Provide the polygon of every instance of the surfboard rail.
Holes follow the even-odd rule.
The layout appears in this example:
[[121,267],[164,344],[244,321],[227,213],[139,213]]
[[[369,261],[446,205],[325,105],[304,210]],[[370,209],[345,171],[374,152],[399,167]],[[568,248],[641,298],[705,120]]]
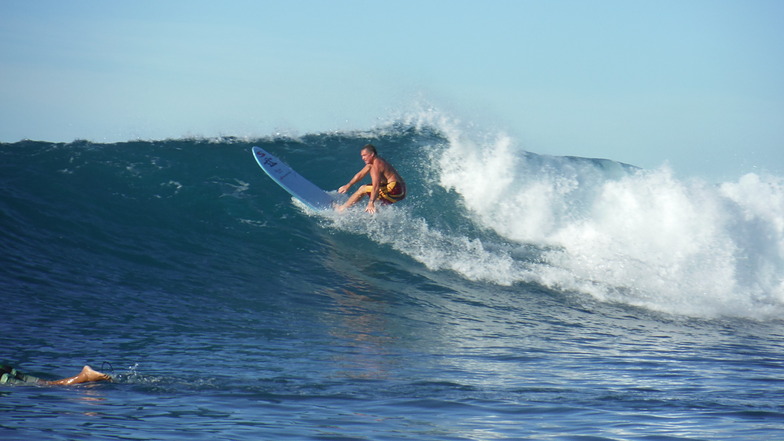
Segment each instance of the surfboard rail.
[[331,209],[335,201],[333,197],[323,190],[302,176],[289,166],[278,158],[260,147],[254,146],[252,149],[253,156],[258,164],[271,179],[295,198],[304,204],[309,208],[316,211]]

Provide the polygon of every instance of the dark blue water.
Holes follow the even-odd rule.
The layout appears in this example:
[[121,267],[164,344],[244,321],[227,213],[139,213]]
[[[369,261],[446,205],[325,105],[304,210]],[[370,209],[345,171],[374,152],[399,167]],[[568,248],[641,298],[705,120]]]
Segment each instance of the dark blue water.
[[[0,324],[2,361],[49,379],[73,375],[86,363],[114,374],[116,381],[70,387],[0,386],[0,436],[4,439],[397,439],[474,440],[502,439],[767,440],[784,437],[784,186],[780,177],[746,175],[733,182],[714,184],[676,178],[667,169],[644,171],[611,161],[541,156],[520,150],[504,136],[481,136],[444,125],[401,124],[367,132],[306,135],[300,138],[140,141],[114,144],[23,142],[0,145]],[[262,173],[249,152],[257,144],[278,156],[324,189],[337,189],[361,167],[359,148],[369,141],[407,178],[409,198],[372,216],[356,211],[342,216],[307,212]]]

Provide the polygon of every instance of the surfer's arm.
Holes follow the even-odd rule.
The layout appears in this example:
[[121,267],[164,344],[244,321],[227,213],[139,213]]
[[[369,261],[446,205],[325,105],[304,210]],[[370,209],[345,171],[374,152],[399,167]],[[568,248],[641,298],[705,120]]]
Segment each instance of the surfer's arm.
[[380,170],[377,168],[371,167],[370,171],[372,182],[372,189],[369,195],[369,200],[368,205],[365,211],[371,213],[375,213],[375,202],[378,197],[379,193],[380,183],[382,175]]
[[340,193],[345,193],[355,184],[361,180],[367,175],[371,168],[371,165],[367,165],[357,173],[349,182],[349,183],[339,188],[338,191]]

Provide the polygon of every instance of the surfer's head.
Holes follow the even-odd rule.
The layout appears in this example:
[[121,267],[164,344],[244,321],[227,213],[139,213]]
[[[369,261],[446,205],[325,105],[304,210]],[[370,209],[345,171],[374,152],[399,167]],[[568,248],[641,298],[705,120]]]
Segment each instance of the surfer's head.
[[361,153],[362,158],[366,164],[372,164],[377,154],[376,148],[371,144],[367,144],[362,148]]

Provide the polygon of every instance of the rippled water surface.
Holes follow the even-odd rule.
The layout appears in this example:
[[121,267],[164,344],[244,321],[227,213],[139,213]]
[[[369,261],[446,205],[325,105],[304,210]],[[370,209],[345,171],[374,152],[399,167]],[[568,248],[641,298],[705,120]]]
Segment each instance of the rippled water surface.
[[[643,262],[635,250],[611,247],[629,242],[628,232],[590,258],[569,237],[560,243],[540,229],[540,241],[528,241],[472,211],[468,190],[449,184],[448,154],[456,142],[437,133],[396,128],[383,133],[309,136],[299,140],[263,140],[251,143],[236,140],[143,142],[105,145],[86,143],[60,144],[26,142],[0,145],[0,288],[4,294],[0,325],[4,338],[0,358],[25,372],[51,379],[74,375],[85,363],[112,374],[116,381],[67,387],[0,385],[0,439],[383,439],[487,440],[491,439],[772,440],[784,433],[784,341],[780,301],[766,288],[776,273],[775,253],[764,242],[743,252],[750,258],[737,266],[732,293],[708,290],[704,277],[736,258],[725,253],[722,261],[704,260],[701,268],[675,260]],[[371,141],[382,146],[408,180],[410,198],[372,218],[358,212],[339,217],[307,213],[261,173],[249,152],[254,143],[280,155],[324,188],[336,188],[360,165],[356,147]],[[615,175],[634,170],[587,161],[583,189],[597,173],[633,192],[637,187]],[[739,237],[736,229],[717,230],[716,252],[724,250],[724,238],[749,247],[755,234],[750,223]],[[559,164],[564,178],[576,168],[573,157]],[[588,224],[575,221],[562,231],[572,233]],[[655,276],[670,284],[657,292]],[[629,266],[623,274],[606,262]],[[764,216],[753,224],[765,232]]]

